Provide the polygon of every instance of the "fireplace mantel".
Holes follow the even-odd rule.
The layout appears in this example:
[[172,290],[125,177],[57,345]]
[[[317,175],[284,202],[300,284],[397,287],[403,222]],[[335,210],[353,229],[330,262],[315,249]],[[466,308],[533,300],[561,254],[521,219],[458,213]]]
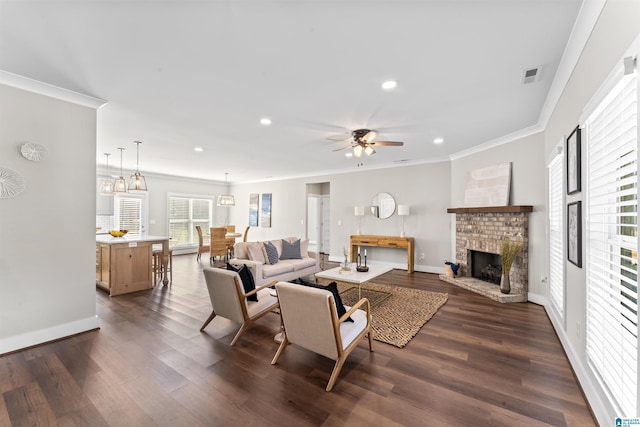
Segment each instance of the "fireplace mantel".
[[518,213],[522,212],[527,213],[533,211],[533,205],[513,205],[511,206],[499,206],[477,207],[449,208],[447,209],[447,213]]

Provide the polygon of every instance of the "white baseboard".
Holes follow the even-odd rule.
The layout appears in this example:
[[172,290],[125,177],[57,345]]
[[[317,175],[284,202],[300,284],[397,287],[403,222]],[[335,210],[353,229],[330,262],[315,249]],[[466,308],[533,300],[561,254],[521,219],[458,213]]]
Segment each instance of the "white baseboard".
[[10,337],[0,340],[0,355],[44,343],[68,337],[75,334],[99,328],[98,321],[98,316],[94,316],[88,318],[82,319],[67,323],[39,330]]
[[529,292],[527,296],[528,302],[534,303],[542,306],[547,307],[549,302],[547,298],[544,296],[537,294],[536,294]]
[[554,310],[547,304],[545,308],[546,313],[552,324],[566,354],[570,364],[575,374],[594,415],[599,425],[603,426],[612,425],[617,415],[605,395],[604,392],[583,362],[569,340],[561,320],[557,316]]

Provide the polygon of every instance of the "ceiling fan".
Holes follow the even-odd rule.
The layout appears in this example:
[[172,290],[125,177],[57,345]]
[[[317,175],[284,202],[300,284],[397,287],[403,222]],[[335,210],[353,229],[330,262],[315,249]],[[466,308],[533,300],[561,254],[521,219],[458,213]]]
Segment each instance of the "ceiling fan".
[[376,153],[374,146],[403,146],[404,142],[392,141],[374,141],[378,134],[378,132],[374,130],[364,129],[358,129],[351,131],[351,136],[345,138],[344,135],[340,135],[332,137],[328,137],[327,139],[337,141],[344,141],[352,139],[350,146],[339,148],[332,151],[339,151],[350,148],[353,148],[353,155],[356,157],[361,157],[363,153],[369,156]]

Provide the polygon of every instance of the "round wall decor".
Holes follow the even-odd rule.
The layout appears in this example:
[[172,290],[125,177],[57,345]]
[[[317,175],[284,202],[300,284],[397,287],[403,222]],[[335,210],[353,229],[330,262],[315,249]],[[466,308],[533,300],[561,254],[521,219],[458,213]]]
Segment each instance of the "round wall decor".
[[26,142],[20,146],[20,150],[23,157],[31,161],[39,161],[43,159],[47,155],[48,151],[45,147],[41,145],[36,143]]
[[25,188],[25,182],[22,176],[13,170],[5,167],[0,167],[0,199],[5,198],[10,198],[15,196],[22,192]]

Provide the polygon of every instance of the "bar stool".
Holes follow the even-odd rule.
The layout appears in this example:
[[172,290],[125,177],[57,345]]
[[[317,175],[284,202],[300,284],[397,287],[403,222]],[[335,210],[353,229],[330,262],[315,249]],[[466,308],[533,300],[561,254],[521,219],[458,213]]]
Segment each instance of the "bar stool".
[[169,249],[168,255],[169,257],[166,271],[163,271],[163,249],[157,249],[152,251],[153,262],[152,267],[152,271],[154,279],[154,287],[158,282],[158,280],[161,280],[165,275],[169,274],[169,282],[172,283],[172,249]]

